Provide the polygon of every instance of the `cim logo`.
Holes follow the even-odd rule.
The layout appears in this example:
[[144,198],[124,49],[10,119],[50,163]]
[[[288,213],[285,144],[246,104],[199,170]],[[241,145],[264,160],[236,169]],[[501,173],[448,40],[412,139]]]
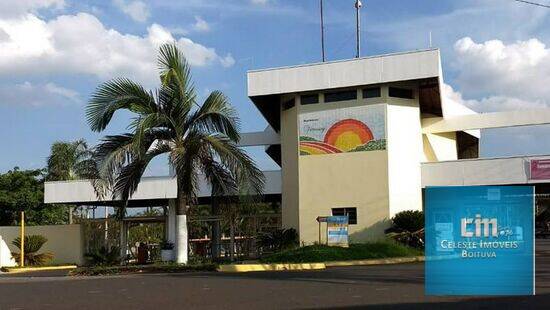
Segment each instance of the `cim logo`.
[[[474,232],[468,230],[468,226],[475,225],[475,237],[499,237],[497,218],[482,218],[480,214],[476,214],[476,218],[461,218],[461,236],[469,238],[470,237],[474,237]],[[483,236],[482,233],[482,226],[483,228]]]

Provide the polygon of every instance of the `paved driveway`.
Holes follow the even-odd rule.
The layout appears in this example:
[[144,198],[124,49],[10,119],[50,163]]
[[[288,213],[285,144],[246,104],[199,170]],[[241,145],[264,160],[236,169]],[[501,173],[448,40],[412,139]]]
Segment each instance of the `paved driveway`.
[[302,272],[270,272],[239,274],[197,273],[75,278],[54,276],[44,273],[37,277],[10,277],[0,276],[0,309],[208,309],[295,309],[332,308],[351,309],[368,308],[391,309],[397,308],[434,309],[550,309],[550,241],[538,243],[537,268],[537,296],[494,298],[459,298],[425,297],[423,288],[424,272],[422,263],[397,265],[333,268],[322,271]]

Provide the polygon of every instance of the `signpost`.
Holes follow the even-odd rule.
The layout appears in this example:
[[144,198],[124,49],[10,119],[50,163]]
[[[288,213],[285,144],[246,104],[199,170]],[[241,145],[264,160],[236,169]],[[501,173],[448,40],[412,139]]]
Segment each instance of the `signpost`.
[[321,242],[321,222],[327,222],[326,235],[327,245],[331,246],[335,246],[348,247],[349,243],[348,222],[349,222],[348,216],[326,216],[322,217],[318,217],[317,220],[319,224],[319,245]]

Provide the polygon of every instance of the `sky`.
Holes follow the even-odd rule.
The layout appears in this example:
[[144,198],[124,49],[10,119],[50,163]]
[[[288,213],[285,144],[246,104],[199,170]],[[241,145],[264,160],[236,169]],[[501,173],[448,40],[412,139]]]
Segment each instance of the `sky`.
[[[103,133],[92,133],[85,120],[85,106],[90,95],[99,84],[115,77],[127,77],[153,89],[159,82],[155,62],[157,47],[164,42],[177,42],[192,66],[194,81],[201,100],[214,89],[224,92],[238,111],[242,121],[242,131],[262,131],[267,123],[246,96],[246,70],[316,62],[320,60],[320,48],[318,0],[158,0],[154,1],[130,0],[78,1],[74,0],[0,0],[0,140],[0,173],[17,166],[24,170],[44,167],[51,144],[56,141],[69,141],[84,138],[93,146],[103,135],[125,132],[130,114],[118,113],[111,126]],[[362,56],[428,48],[430,32],[433,46],[441,49],[445,85],[443,91],[445,96],[480,112],[544,108],[550,105],[550,39],[550,9],[509,0],[421,0],[409,1],[387,0],[366,0],[362,10]],[[550,153],[550,126],[529,127],[486,130],[482,132],[481,157],[491,157]],[[353,58],[355,51],[355,21],[354,0],[325,0],[326,57],[331,60]],[[279,169],[260,148],[248,149],[262,169]],[[154,161],[145,174],[151,175],[168,174],[166,160]],[[549,6],[550,0],[536,0]]]

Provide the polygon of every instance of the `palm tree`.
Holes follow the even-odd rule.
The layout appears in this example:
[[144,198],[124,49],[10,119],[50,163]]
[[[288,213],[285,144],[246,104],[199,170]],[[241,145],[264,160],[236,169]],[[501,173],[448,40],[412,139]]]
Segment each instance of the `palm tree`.
[[46,179],[50,181],[73,180],[87,178],[93,173],[95,166],[92,159],[92,151],[89,149],[85,140],[82,139],[71,142],[59,141],[52,144],[50,155],[47,160],[47,172]]
[[241,195],[254,196],[261,195],[264,183],[263,173],[257,168],[253,160],[236,145],[239,140],[239,120],[235,111],[224,94],[218,91],[212,92],[202,104],[198,105],[196,92],[191,79],[190,68],[184,56],[174,44],[164,44],[159,48],[158,65],[160,73],[160,87],[154,91],[148,91],[142,86],[126,78],[117,78],[100,85],[93,94],[88,104],[86,112],[88,123],[93,131],[101,132],[108,126],[116,111],[125,110],[132,112],[134,116],[129,126],[129,132],[118,135],[105,136],[95,150],[95,158],[98,163],[99,175],[109,180],[112,187],[112,195],[126,203],[135,191],[146,168],[153,158],[166,154],[177,181],[176,216],[176,262],[187,263],[187,209],[196,202],[199,180],[203,178],[225,195],[237,196]]
[[[95,179],[97,176],[97,169],[92,154],[92,150],[88,148],[86,141],[82,139],[71,142],[61,141],[52,143],[50,155],[47,160],[46,177],[46,181],[58,181],[82,179]],[[72,224],[74,206],[69,206],[69,224]]]

